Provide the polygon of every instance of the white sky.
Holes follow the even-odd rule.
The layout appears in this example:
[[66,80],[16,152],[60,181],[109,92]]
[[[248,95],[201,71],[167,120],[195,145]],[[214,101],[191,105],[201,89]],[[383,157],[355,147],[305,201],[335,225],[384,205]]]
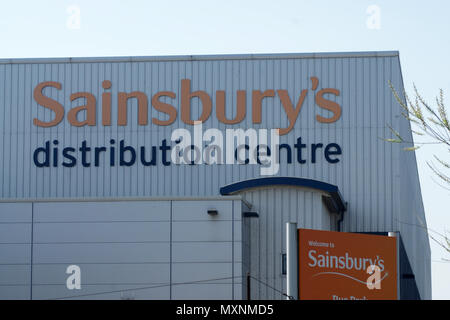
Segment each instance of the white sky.
[[[399,50],[406,89],[411,92],[413,81],[430,102],[437,95],[439,87],[450,94],[450,60],[448,56],[450,49],[449,33],[450,29],[450,1],[441,0],[417,1],[314,0],[247,1],[243,0],[173,1],[110,0],[106,1],[59,0],[47,1],[0,0],[0,58],[47,57],[171,55],[246,53],[272,53]],[[433,153],[449,159],[448,150],[435,146],[427,146],[417,151],[417,157],[423,197],[429,228],[442,233],[450,229],[449,191],[439,187],[426,163]],[[432,242],[432,255],[433,299],[450,299],[450,262],[443,262],[442,258],[450,259],[450,255]],[[379,12],[379,20],[369,20],[375,17],[370,9],[374,5]],[[79,26],[76,19],[70,19],[79,10]]]

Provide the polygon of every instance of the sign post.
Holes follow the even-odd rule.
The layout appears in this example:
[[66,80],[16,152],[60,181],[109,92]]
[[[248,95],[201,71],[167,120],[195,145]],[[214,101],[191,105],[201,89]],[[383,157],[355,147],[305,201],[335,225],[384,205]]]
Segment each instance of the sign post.
[[287,264],[287,290],[288,300],[292,298],[294,299],[298,299],[298,259],[297,255],[298,249],[297,224],[289,221],[286,225],[286,236],[287,234],[286,242],[287,250],[286,254]]
[[[394,237],[396,240],[396,252],[397,270],[397,275],[400,275],[400,237],[399,232],[389,232],[388,235],[390,237]],[[397,298],[399,301],[401,296],[400,293],[400,288],[401,290],[400,281],[400,276],[397,276]]]

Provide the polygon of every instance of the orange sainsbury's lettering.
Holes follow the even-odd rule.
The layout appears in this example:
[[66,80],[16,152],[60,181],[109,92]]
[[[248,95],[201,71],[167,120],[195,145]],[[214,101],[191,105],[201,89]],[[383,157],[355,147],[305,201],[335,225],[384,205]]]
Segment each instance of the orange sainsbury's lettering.
[[[71,101],[81,98],[85,98],[86,102],[86,105],[81,106],[71,109],[68,113],[67,118],[70,124],[74,126],[80,127],[85,125],[94,126],[96,125],[96,98],[91,94],[87,92],[78,92],[70,96]],[[78,120],[78,113],[84,110],[86,111],[86,118],[83,122]]]
[[341,95],[340,94],[340,91],[336,89],[331,88],[327,88],[319,91],[316,95],[316,99],[315,99],[318,106],[324,109],[326,109],[332,112],[333,114],[334,115],[330,118],[325,118],[319,115],[316,116],[317,121],[323,123],[330,123],[335,122],[340,118],[341,114],[341,109],[340,105],[333,101],[325,99],[323,96],[325,94],[333,94],[337,96]]
[[195,121],[191,119],[191,99],[195,97],[199,98],[202,104],[202,111],[199,121],[204,123],[208,119],[211,113],[212,105],[211,99],[209,95],[204,91],[199,91],[191,92],[190,86],[191,80],[187,79],[183,79],[181,82],[181,119],[184,123],[188,124],[193,125]]
[[170,119],[166,120],[161,120],[157,118],[153,118],[152,121],[153,124],[164,126],[172,124],[176,119],[177,115],[177,111],[174,106],[171,105],[160,101],[159,98],[163,96],[167,96],[173,99],[177,98],[176,97],[176,93],[167,91],[163,91],[155,94],[152,99],[152,106],[157,110],[168,115]]
[[[280,135],[285,135],[293,129],[300,115],[304,103],[308,103],[306,98],[309,90],[312,91],[314,104],[320,108],[328,111],[332,114],[328,118],[318,114],[314,118],[320,123],[333,123],[340,119],[342,111],[341,106],[336,102],[326,98],[325,95],[340,96],[340,90],[332,88],[325,88],[315,92],[319,83],[318,77],[311,77],[313,88],[301,90],[296,102],[296,96],[285,89],[247,90],[237,90],[234,97],[227,107],[226,98],[227,92],[223,90],[215,90],[215,116],[219,122],[228,125],[237,125],[246,119],[248,97],[251,110],[251,123],[256,124],[263,123],[262,114],[263,102],[266,101],[265,109],[282,108],[273,111],[284,113],[288,121],[287,127],[279,129]],[[203,122],[207,121],[212,113],[213,103],[213,96],[202,90],[191,91],[191,79],[181,79],[179,95],[176,101],[177,93],[170,91],[160,91],[155,93],[149,98],[145,92],[138,91],[126,92],[114,92],[114,87],[110,80],[103,80],[100,85],[104,90],[101,94],[101,111],[98,116],[101,117],[101,126],[111,126],[112,120],[112,105],[113,95],[115,95],[117,112],[116,122],[118,126],[125,126],[129,123],[127,118],[128,108],[128,100],[135,99],[137,103],[137,121],[140,126],[148,126],[149,118],[148,101],[151,97],[151,107],[162,114],[163,118],[154,116],[151,120],[152,124],[160,126],[169,126],[175,122],[179,113],[181,122],[192,126],[196,120],[191,118],[191,99],[198,99],[200,110],[199,121]],[[97,103],[95,95],[89,92],[78,92],[70,94],[70,100],[73,104],[77,99],[84,99],[84,105],[73,107],[68,111],[67,120],[71,125],[76,127],[93,126],[97,125]],[[52,81],[46,81],[38,84],[33,91],[33,96],[37,104],[52,111],[55,115],[51,121],[42,121],[37,117],[33,119],[34,126],[43,127],[52,127],[57,125],[64,119],[65,111],[64,106],[59,102],[45,95],[44,90],[48,95],[47,86],[62,91],[62,83]],[[233,118],[227,118],[227,108],[233,108]],[[178,106],[165,102],[169,98],[180,104]],[[85,119],[80,119],[83,115]]]
[[280,98],[282,104],[284,108],[289,121],[289,126],[286,128],[280,130],[280,135],[283,135],[289,132],[293,128],[298,117],[299,113],[301,109],[307,93],[307,90],[302,90],[301,94],[298,100],[296,107],[294,108],[290,98],[287,90],[278,90],[277,92]]
[[33,120],[34,125],[41,127],[50,127],[58,125],[62,121],[64,117],[64,108],[61,104],[54,100],[46,96],[44,96],[42,92],[44,88],[49,87],[53,87],[59,90],[63,89],[61,83],[57,82],[48,81],[38,84],[34,90],[34,98],[37,103],[42,106],[51,110],[56,114],[53,120],[49,122],[45,122],[35,118]]

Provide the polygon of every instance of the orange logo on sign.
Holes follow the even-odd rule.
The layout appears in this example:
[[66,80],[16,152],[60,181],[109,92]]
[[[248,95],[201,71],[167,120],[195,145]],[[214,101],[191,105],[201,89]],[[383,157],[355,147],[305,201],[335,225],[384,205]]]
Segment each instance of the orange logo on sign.
[[397,258],[396,239],[392,237],[362,234],[312,230],[306,229],[299,229],[299,298],[303,300],[370,300],[374,299],[393,300],[397,299]]

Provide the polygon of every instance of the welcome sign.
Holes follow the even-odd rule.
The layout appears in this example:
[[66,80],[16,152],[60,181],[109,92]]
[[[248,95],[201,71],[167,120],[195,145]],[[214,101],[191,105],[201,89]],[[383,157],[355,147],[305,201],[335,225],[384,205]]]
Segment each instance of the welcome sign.
[[299,299],[304,300],[397,300],[397,257],[396,238],[385,236],[303,229],[299,229],[298,233],[299,249]]

